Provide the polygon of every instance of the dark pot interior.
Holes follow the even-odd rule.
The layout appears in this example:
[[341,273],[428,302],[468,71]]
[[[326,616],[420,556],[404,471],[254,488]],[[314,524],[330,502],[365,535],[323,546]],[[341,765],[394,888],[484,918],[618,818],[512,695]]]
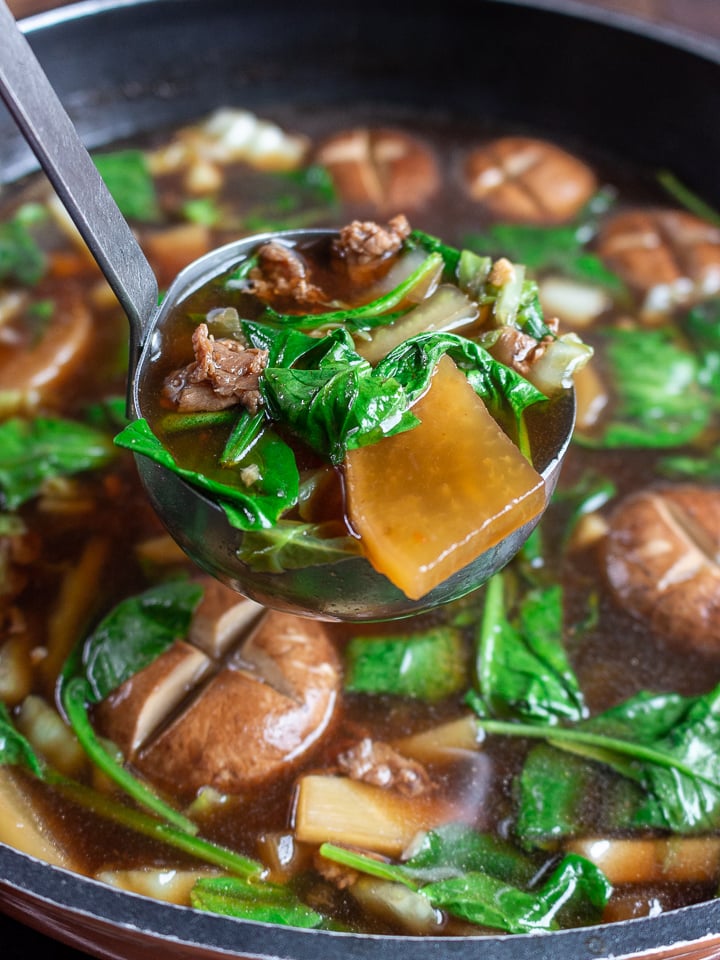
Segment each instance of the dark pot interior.
[[[262,113],[288,106],[311,117],[314,106],[364,103],[370,111],[421,103],[430,115],[459,117],[482,128],[500,123],[516,131],[538,132],[570,145],[575,141],[648,168],[671,168],[680,179],[711,202],[720,203],[718,99],[720,47],[671,39],[665,33],[621,18],[583,19],[571,2],[525,4],[495,0],[449,0],[430,9],[369,0],[359,9],[341,10],[324,0],[303,4],[282,0],[266,6],[235,0],[143,0],[127,3],[82,3],[28,22],[29,39],[90,147],[194,118],[221,104],[242,105]],[[415,940],[299,931],[223,919],[144,900],[62,872],[5,848],[0,849],[0,908],[69,943],[107,957],[148,957],[164,947],[180,959],[226,955],[320,960],[340,956],[381,960],[395,955],[496,960],[525,957],[579,960],[622,955],[712,957],[720,950],[720,901],[649,919],[537,937],[497,937],[456,940]],[[34,166],[8,115],[0,115],[0,178],[10,181]]]

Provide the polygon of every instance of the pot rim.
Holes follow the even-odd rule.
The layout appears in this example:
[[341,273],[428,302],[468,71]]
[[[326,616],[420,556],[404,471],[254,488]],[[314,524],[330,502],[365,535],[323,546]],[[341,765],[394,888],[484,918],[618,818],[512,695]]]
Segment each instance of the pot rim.
[[[679,26],[659,23],[622,11],[591,6],[581,0],[480,0],[480,2],[532,8],[560,15],[589,21],[639,35],[688,52],[720,64],[720,38],[706,36]],[[29,33],[49,28],[60,24],[125,8],[139,7],[159,2],[159,0],[76,0],[68,4],[28,16],[19,21],[23,31]],[[177,4],[185,0],[171,0]]]
[[[287,927],[217,915],[128,892],[37,859],[0,843],[0,893],[8,895],[7,902],[19,920],[29,901],[33,907],[26,917],[49,919],[62,912],[64,929],[83,931],[83,921],[96,928],[98,922],[116,934],[127,934],[177,947],[188,947],[209,958],[221,955],[268,960],[282,957],[294,960],[335,960],[339,954],[354,960],[396,960],[399,945],[411,944],[414,960],[435,960],[440,955],[449,960],[517,960],[519,948],[532,952],[533,960],[597,960],[600,956],[618,960],[687,947],[697,951],[706,940],[717,946],[720,927],[720,900],[688,906],[653,917],[643,917],[615,923],[548,932],[460,937],[382,935]],[[43,930],[53,935],[52,923]],[[87,936],[81,942],[88,947]]]
[[[293,928],[211,914],[114,888],[97,880],[45,862],[0,842],[0,909],[51,936],[92,952],[94,941],[85,931],[102,929],[114,936],[140,937],[149,945],[191,949],[198,960],[213,960],[220,957],[271,960],[280,957],[296,960],[335,960],[340,953],[349,960],[396,960],[398,948],[408,943],[416,960],[517,960],[519,949],[531,952],[534,960],[596,960],[600,957],[621,958],[667,956],[666,951],[688,947],[695,957],[704,944],[720,945],[720,898],[680,908],[654,916],[561,931],[464,937],[379,935]],[[580,0],[481,0],[481,2],[529,8],[593,23],[648,39],[720,65],[720,39],[657,23],[624,12],[590,7]],[[186,0],[79,0],[69,4],[29,16],[20,21],[21,29],[29,35],[79,20],[158,3],[182,3]]]

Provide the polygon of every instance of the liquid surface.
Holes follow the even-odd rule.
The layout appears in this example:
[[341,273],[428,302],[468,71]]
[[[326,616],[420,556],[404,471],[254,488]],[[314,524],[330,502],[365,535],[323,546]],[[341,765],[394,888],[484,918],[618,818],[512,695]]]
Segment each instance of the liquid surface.
[[[518,928],[516,915],[500,927],[485,914],[474,923],[443,905],[424,927],[413,911],[388,914],[368,884],[319,857],[314,808],[301,817],[296,798],[320,787],[327,841],[341,844],[370,819],[367,797],[379,798],[374,816],[391,838],[367,850],[401,863],[407,837],[391,833],[399,820],[425,831],[456,825],[509,842],[543,877],[595,837],[613,840],[619,859],[601,868],[614,877],[608,904],[588,913],[581,905],[560,919],[567,925],[651,914],[714,897],[719,878],[720,777],[710,763],[698,772],[690,755],[719,753],[713,725],[701,733],[680,698],[696,698],[710,716],[720,670],[718,406],[720,247],[719,229],[687,211],[650,176],[573,144],[571,160],[539,145],[497,144],[495,135],[403,116],[383,118],[398,135],[335,137],[351,128],[346,117],[319,115],[313,118],[279,117],[285,130],[301,131],[261,158],[239,155],[217,131],[230,119],[169,134],[125,157],[135,171],[133,223],[162,284],[193,258],[244,231],[344,223],[353,217],[380,219],[405,211],[416,226],[459,245],[529,264],[547,315],[560,317],[560,330],[580,329],[597,354],[579,386],[579,426],[553,504],[532,542],[495,585],[433,615],[392,626],[324,627],[338,671],[319,691],[264,644],[188,638],[193,664],[168,712],[148,721],[156,737],[168,737],[194,695],[242,675],[254,692],[272,690],[274,718],[322,705],[315,735],[294,719],[288,740],[278,743],[276,722],[256,732],[273,765],[256,776],[234,750],[223,757],[242,784],[199,791],[193,778],[157,773],[155,785],[175,808],[194,819],[204,837],[257,861],[330,925],[373,932],[460,935]],[[95,771],[73,739],[50,743],[38,718],[45,708],[58,720],[57,679],[73,652],[120,602],[188,576],[211,589],[166,537],[140,490],[131,458],[110,444],[123,422],[126,323],[94,266],[50,201],[47,184],[33,180],[6,194],[2,236],[16,253],[0,287],[0,484],[5,498],[0,537],[0,688],[9,722],[55,770],[82,790],[35,776],[13,759],[0,769],[20,798],[21,816],[43,818],[59,858],[81,873],[138,889],[139,875],[170,866],[193,874],[176,899],[187,904],[194,875],[217,870],[97,812],[99,797],[132,808],[121,790]],[[486,720],[570,730],[646,691],[671,699],[666,712],[688,736],[680,789],[674,793],[651,762],[599,763],[583,751],[562,753],[542,739],[481,730]],[[583,794],[551,810],[518,804],[518,796],[570,766]],[[537,636],[557,639],[576,682],[549,688],[560,672],[554,640],[541,668],[530,657]],[[268,563],[307,562],[308,543],[274,544]],[[134,776],[154,782],[150,735],[127,765]],[[678,759],[657,713],[643,745]],[[87,713],[101,734],[121,735],[121,723],[88,701]],[[364,797],[360,824],[332,821],[358,789]],[[432,665],[393,667],[397,638]],[[559,202],[548,186],[554,161],[574,189]],[[525,685],[506,668],[525,665],[522,652],[543,689]],[[201,431],[177,438],[178,447],[215,442]],[[522,639],[492,656],[488,635]],[[691,865],[679,876],[670,866],[681,849]],[[534,895],[539,886],[509,874],[506,880]],[[639,522],[634,496],[653,493]],[[24,454],[43,472],[17,471]],[[67,422],[95,431],[69,438]],[[325,502],[338,495],[330,476]],[[628,872],[627,861],[653,866]],[[544,620],[530,601],[547,605]],[[232,604],[222,599],[211,620]]]

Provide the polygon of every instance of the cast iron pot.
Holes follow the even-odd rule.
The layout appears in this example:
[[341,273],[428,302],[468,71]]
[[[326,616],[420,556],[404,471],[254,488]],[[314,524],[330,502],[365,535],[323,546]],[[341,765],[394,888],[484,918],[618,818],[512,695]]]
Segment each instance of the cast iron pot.
[[[380,0],[365,0],[360,10],[322,0],[275,0],[265,5],[247,0],[97,0],[30,19],[24,24],[32,44],[90,147],[202,116],[219,105],[246,106],[260,113],[289,103],[311,115],[316,105],[421,106],[428,110],[477,122],[480,128],[494,123],[568,142],[576,141],[652,169],[667,168],[710,201],[720,205],[720,44],[678,36],[619,15],[593,14],[570,0],[445,0],[431,9]],[[600,958],[708,958],[720,956],[720,900],[638,920],[553,934],[452,939],[383,937],[290,929],[208,915],[124,893],[47,865],[0,845],[0,910],[61,941],[105,958],[148,958],[166,954],[178,960],[218,960],[222,957],[303,960],[393,960],[408,956],[416,960],[596,960]],[[0,114],[0,180],[12,180],[34,166],[10,119]]]

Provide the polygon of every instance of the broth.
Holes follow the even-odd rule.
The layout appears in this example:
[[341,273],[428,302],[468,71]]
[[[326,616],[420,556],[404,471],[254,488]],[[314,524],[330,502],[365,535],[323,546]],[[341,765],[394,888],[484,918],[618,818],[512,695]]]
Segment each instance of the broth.
[[[82,873],[140,891],[162,869],[186,878],[179,893],[152,886],[152,894],[188,902],[197,874],[241,873],[245,862],[203,864],[196,850],[149,837],[147,821],[127,818],[136,806],[114,782],[113,751],[100,739],[101,770],[76,746],[92,744],[96,733],[125,747],[124,768],[197,826],[203,838],[262,866],[285,922],[373,932],[450,935],[618,920],[714,897],[720,877],[720,772],[715,770],[714,691],[720,680],[720,508],[718,438],[720,231],[686,211],[651,176],[589,150],[556,146],[419,117],[318,114],[312,118],[278,114],[276,123],[229,111],[98,161],[132,223],[163,285],[190,259],[242,233],[408,215],[413,226],[475,251],[527,263],[548,317],[559,314],[561,332],[578,328],[596,356],[579,386],[579,426],[548,514],[520,556],[490,585],[438,612],[395,624],[311,626],[268,619],[195,570],[168,539],[140,490],[131,456],[110,444],[123,425],[126,323],[99,273],[39,178],[16,185],[4,197],[0,297],[0,490],[0,693],[5,703],[0,772],[27,824],[40,824],[53,858]],[[596,859],[613,884],[609,899],[589,892],[561,911],[544,886],[565,863],[596,893],[599,875],[582,866],[596,838],[608,839],[612,858]],[[450,903],[447,884],[455,877],[518,888],[523,906],[498,919],[478,891],[470,906]],[[264,897],[199,884],[192,903],[264,920]],[[198,583],[215,605],[205,620],[237,619],[236,634],[201,633],[187,597]],[[148,693],[178,675],[168,707],[138,734]],[[120,605],[137,596],[189,607],[168,622]],[[206,747],[221,771],[213,783],[194,744],[200,722],[211,725]],[[283,635],[310,659],[299,676],[272,644]],[[91,665],[119,643],[111,686]],[[401,880],[373,877],[373,864],[383,861],[407,870]],[[363,829],[387,821],[390,840],[363,842]],[[548,784],[571,781],[585,785],[583,794],[557,788],[552,810]],[[397,666],[399,644],[417,654],[419,665]],[[509,669],[518,663],[543,679],[539,688]],[[460,828],[487,844],[477,860]],[[73,723],[51,738],[43,732],[61,717]],[[70,710],[69,690],[84,691],[80,710]],[[254,696],[271,721],[258,733],[256,700]],[[209,437],[195,432],[181,440],[189,449]],[[665,254],[648,267],[644,251],[658,248]],[[653,565],[664,550],[675,558],[664,569]],[[132,198],[117,184],[132,171]],[[491,637],[509,645],[493,660]],[[442,854],[427,852],[428,836],[442,843]],[[18,742],[43,763],[35,772]],[[151,638],[150,653],[136,643],[140,631]],[[386,906],[399,889],[407,892],[393,911]],[[233,746],[228,730],[242,733],[243,750]],[[239,678],[245,686],[212,700]],[[235,721],[232,703],[248,709]],[[253,132],[239,148],[240,128]],[[333,672],[319,683],[316,667]]]

